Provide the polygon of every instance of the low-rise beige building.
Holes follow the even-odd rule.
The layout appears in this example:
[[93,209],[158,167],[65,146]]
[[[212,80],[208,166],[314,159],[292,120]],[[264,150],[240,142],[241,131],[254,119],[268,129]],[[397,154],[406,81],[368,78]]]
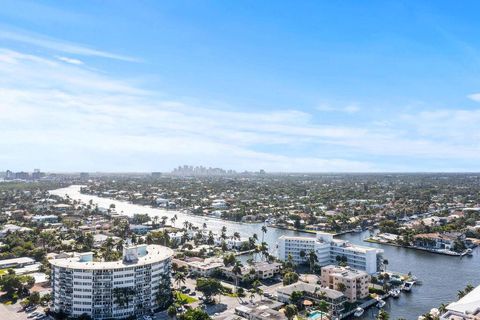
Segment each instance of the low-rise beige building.
[[321,268],[321,285],[335,290],[342,291],[347,298],[349,302],[356,302],[357,300],[366,298],[369,294],[369,285],[371,278],[368,273],[348,267],[342,267],[331,265]]

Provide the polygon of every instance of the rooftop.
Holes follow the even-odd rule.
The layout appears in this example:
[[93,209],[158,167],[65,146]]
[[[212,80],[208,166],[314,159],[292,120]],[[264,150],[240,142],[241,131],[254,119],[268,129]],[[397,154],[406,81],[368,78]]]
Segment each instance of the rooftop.
[[342,292],[312,284],[299,282],[293,284],[279,288],[277,291],[287,295],[291,295],[295,291],[301,291],[311,293],[316,293],[325,292],[325,296],[331,299],[335,299],[340,298],[344,296]]
[[[137,262],[130,262],[123,259],[118,261],[104,262],[98,262],[94,261],[82,260],[82,255],[77,255],[71,258],[53,259],[48,261],[54,266],[74,269],[103,270],[147,265],[165,260],[173,256],[173,250],[164,246],[156,245],[147,245],[146,248],[146,254],[142,255],[139,254]],[[138,248],[141,246],[131,248]]]
[[448,305],[446,310],[457,312],[463,314],[476,314],[480,313],[480,286],[477,286],[476,288],[459,300]]

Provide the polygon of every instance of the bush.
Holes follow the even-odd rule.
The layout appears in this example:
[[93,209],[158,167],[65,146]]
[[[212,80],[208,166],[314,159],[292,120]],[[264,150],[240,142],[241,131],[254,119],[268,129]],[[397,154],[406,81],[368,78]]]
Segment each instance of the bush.
[[384,293],[386,292],[381,289],[378,289],[373,287],[369,287],[369,293],[374,293],[380,295],[386,294]]

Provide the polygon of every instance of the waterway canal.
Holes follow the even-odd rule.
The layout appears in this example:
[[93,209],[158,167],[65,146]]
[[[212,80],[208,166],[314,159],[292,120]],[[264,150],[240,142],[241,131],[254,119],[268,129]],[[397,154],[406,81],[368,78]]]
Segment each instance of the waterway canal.
[[[384,249],[386,258],[389,262],[389,270],[405,273],[411,272],[423,281],[423,285],[414,287],[411,293],[402,293],[399,299],[390,299],[384,309],[389,312],[393,320],[401,318],[410,320],[417,319],[418,315],[422,314],[439,305],[456,299],[457,291],[462,289],[469,283],[475,286],[480,285],[480,249],[475,249],[473,257],[454,257],[391,246],[364,242],[363,239],[370,235],[368,231],[361,233],[344,234],[338,237],[356,244]],[[175,225],[182,226],[184,221],[188,221],[200,227],[206,222],[209,231],[219,232],[223,226],[227,226],[227,235],[238,231],[243,237],[251,236],[255,233],[262,239],[261,223],[246,224],[194,216],[177,211],[158,209],[80,193],[80,186],[70,186],[70,187],[54,190],[50,193],[60,196],[70,195],[68,197],[87,203],[91,200],[101,207],[107,208],[114,203],[116,212],[131,216],[136,213],[146,213],[152,216],[166,216],[170,218],[176,214],[178,218]],[[263,236],[274,254],[277,239],[282,235],[306,235],[306,234],[288,230],[284,230],[267,227],[267,233]],[[366,312],[361,319],[374,319],[377,310],[373,308]]]

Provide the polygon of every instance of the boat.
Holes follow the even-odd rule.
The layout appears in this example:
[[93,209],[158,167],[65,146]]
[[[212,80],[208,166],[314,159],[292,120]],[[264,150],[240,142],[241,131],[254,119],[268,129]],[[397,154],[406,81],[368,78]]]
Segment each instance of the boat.
[[357,307],[354,313],[355,318],[356,317],[358,317],[362,316],[365,310],[362,308],[361,307]]
[[402,289],[404,290],[402,291],[405,291],[410,292],[412,288],[415,283],[414,281],[409,281],[405,282]]
[[400,294],[400,290],[396,289],[391,289],[393,290],[389,290],[391,291],[389,292],[392,297],[394,298],[398,298]]
[[468,256],[472,256],[473,254],[473,250],[470,248],[468,248],[465,252],[466,255]]
[[380,301],[379,299],[376,305],[376,307],[380,309],[384,307],[386,303],[385,301],[380,299]]
[[358,226],[354,229],[355,230],[353,231],[358,233],[363,231],[361,227],[359,226]]

